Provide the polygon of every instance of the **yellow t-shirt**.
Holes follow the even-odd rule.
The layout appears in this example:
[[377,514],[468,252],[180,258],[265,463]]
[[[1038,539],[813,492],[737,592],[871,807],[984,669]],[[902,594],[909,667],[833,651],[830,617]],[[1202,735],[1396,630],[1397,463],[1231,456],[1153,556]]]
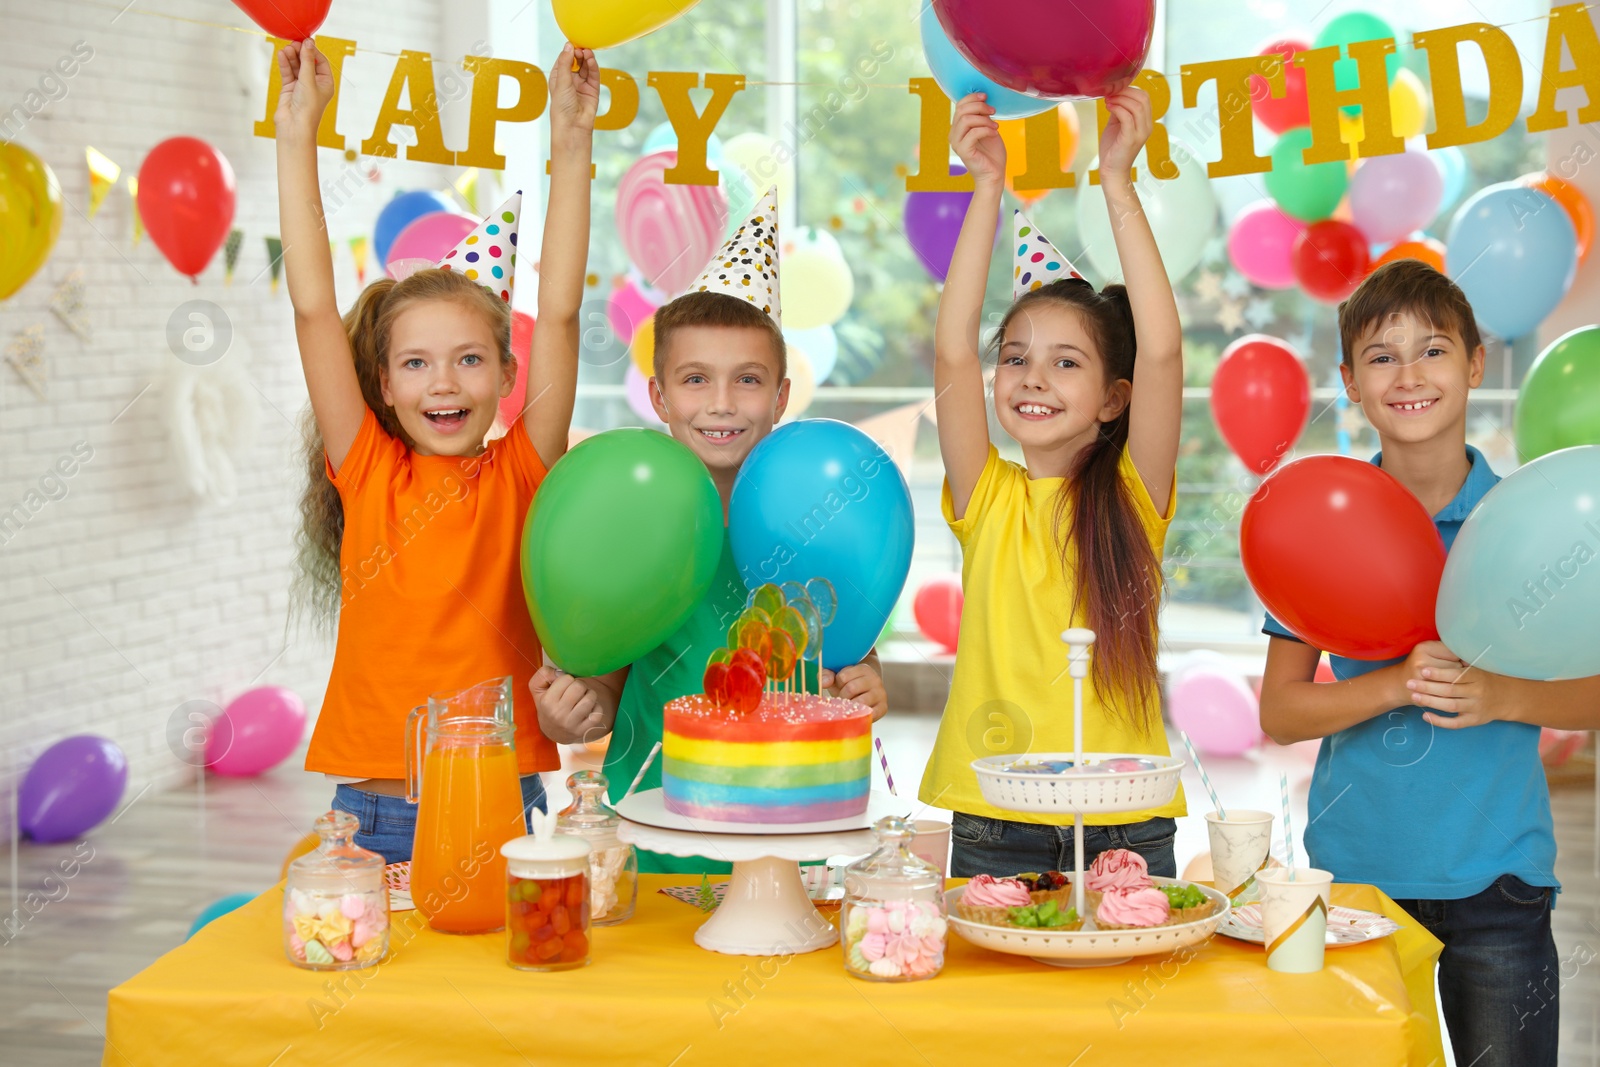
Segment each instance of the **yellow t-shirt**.
[[[1083,613],[1071,613],[1072,591],[1065,582],[1051,521],[1061,478],[1030,479],[1024,467],[1001,458],[993,445],[963,517],[956,521],[948,483],[943,492],[944,516],[962,547],[964,601],[952,687],[918,797],[926,804],[960,812],[1022,822],[1053,824],[1072,821],[1057,814],[1002,810],[985,803],[970,764],[974,759],[1007,753],[1071,752],[1073,748],[1073,689],[1061,632],[1088,625]],[[1090,678],[1084,680],[1084,751],[1170,755],[1165,735],[1159,725],[1147,736],[1108,713]],[[1165,515],[1158,510],[1124,449],[1118,470],[1131,491],[1147,537],[1159,559],[1175,504],[1175,490]],[[1087,824],[1116,825],[1187,814],[1181,786],[1172,802],[1153,810],[1084,815]],[[1075,546],[1068,545],[1068,573],[1076,573]]]

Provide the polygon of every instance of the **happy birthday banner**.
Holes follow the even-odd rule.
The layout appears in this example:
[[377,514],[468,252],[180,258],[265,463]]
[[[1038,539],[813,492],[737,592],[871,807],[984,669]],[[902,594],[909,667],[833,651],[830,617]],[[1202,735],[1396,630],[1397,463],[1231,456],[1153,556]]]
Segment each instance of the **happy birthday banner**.
[[[388,139],[394,126],[410,127],[417,142],[405,148],[405,160],[503,171],[507,160],[493,149],[499,125],[535,122],[544,112],[549,89],[542,69],[520,60],[468,55],[461,66],[473,76],[466,147],[452,152],[443,141],[431,54],[407,49],[399,55],[370,135],[360,143],[361,154],[394,158],[398,147]],[[1525,75],[1513,40],[1499,26],[1477,22],[1414,33],[1412,47],[1427,53],[1436,129],[1425,139],[1429,150],[1486,141],[1506,132],[1518,116]],[[1386,58],[1397,51],[1394,37],[1300,51],[1289,61],[1305,73],[1311,142],[1301,155],[1306,165],[1349,160],[1352,147],[1341,139],[1340,116],[1345,108],[1360,111],[1364,133],[1355,151],[1360,158],[1402,153],[1406,144],[1392,129]],[[1284,57],[1270,53],[1185,65],[1180,74],[1183,107],[1195,107],[1201,87],[1215,82],[1221,158],[1207,163],[1210,178],[1267,172],[1274,164],[1254,150],[1253,103],[1267,94],[1280,99],[1286,92]],[[748,85],[742,74],[651,71],[645,84],[657,92],[678,141],[676,164],[663,173],[668,184],[716,185],[720,175],[707,164],[707,143],[732,99]],[[1576,110],[1578,124],[1600,122],[1600,38],[1583,2],[1553,8],[1549,15],[1538,104],[1525,123],[1530,134],[1564,128],[1573,118],[1555,105],[1559,89],[1582,88],[1588,101]],[[1074,187],[1075,174],[1063,169],[1054,107],[1025,121],[1024,166],[1013,185],[1023,191]],[[1133,82],[1150,95],[1155,126],[1145,149],[1151,175],[1164,181],[1178,177],[1163,119],[1173,102],[1168,76],[1146,69]],[[951,101],[931,77],[910,78],[906,89],[920,100],[919,144],[945,144],[951,125]],[[640,100],[638,80],[622,70],[601,69],[601,84],[609,90],[609,107],[596,119],[595,130],[623,130],[635,120]],[[330,63],[336,89],[318,130],[318,146],[346,151],[346,139],[338,130],[339,86],[343,61],[357,51],[356,41],[318,36],[315,41]],[[946,152],[928,152],[906,179],[907,191],[958,191],[974,187],[971,175],[952,173]],[[1469,124],[1461,78],[1462,50],[1475,48],[1489,71],[1487,116]],[[253,126],[255,135],[273,139],[280,84],[274,55],[264,119]],[[797,149],[778,140],[756,179],[765,183],[795,156]],[[1336,87],[1335,63],[1353,61],[1360,79],[1350,88]],[[500,104],[501,80],[510,78],[519,88],[513,104]],[[698,88],[712,91],[704,109],[696,109],[689,93]],[[1098,106],[1101,130],[1108,119],[1103,100]],[[1563,69],[1563,44],[1574,63]],[[1098,184],[1098,171],[1089,171],[1089,184]],[[290,43],[274,37],[275,49]]]

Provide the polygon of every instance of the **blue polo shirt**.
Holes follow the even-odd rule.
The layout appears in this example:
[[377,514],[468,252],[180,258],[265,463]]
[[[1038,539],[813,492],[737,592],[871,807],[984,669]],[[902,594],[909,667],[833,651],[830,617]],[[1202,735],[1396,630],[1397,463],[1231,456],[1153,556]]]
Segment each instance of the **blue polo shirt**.
[[[1502,875],[1511,874],[1534,886],[1560,887],[1554,873],[1556,850],[1547,786],[1538,752],[1539,727],[1500,720],[1460,730],[1437,729],[1423,719],[1423,709],[1408,704],[1323,738],[1312,778],[1304,843],[1313,866],[1331,871],[1337,881],[1374,884],[1394,899],[1458,899],[1478,894]],[[1432,518],[1448,552],[1466,518],[1499,479],[1479,451],[1466,446],[1472,468],[1454,499]],[[1330,656],[1334,675],[1342,681],[1403,660],[1366,661]],[[1262,632],[1275,637],[1300,640],[1269,614]],[[1371,460],[1381,467],[1381,452]]]

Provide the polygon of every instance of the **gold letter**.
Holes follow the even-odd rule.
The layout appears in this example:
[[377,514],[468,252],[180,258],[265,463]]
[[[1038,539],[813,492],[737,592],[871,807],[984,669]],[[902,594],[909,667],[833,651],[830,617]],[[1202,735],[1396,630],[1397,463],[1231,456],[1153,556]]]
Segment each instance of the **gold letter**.
[[1062,171],[1059,106],[1072,106],[1067,103],[1024,119],[1023,136],[1025,169],[1013,178],[1013,188],[1022,191],[1074,187],[1076,175],[1070,170]]
[[[1413,39],[1414,46],[1427,52],[1437,130],[1426,137],[1429,149],[1487,141],[1505,132],[1516,118],[1522,96],[1523,78],[1520,59],[1512,39],[1497,27],[1480,22],[1417,33]],[[1486,118],[1475,126],[1469,126],[1465,110],[1458,49],[1463,42],[1475,43],[1481,53],[1488,71],[1489,95]]]
[[[1153,177],[1162,181],[1178,178],[1179,168],[1171,161],[1168,133],[1161,120],[1170,106],[1171,97],[1169,84],[1162,74],[1149,69],[1141,71],[1131,84],[1144,90],[1151,99],[1153,127],[1144,150],[1147,163]],[[1104,131],[1109,120],[1109,113],[1102,98],[1096,103],[1097,123],[1097,136]],[[1090,185],[1099,185],[1099,168],[1093,168],[1088,175]],[[1138,181],[1137,168],[1130,168],[1130,180]]]
[[[356,51],[356,42],[332,37],[315,37],[316,47],[327,57],[334,84],[334,93],[325,110],[318,128],[317,145],[344,151],[347,143],[336,131],[336,118],[339,102],[342,65],[345,58]],[[276,138],[275,113],[281,91],[281,78],[277,64],[277,51],[292,42],[270,37],[274,48],[267,80],[266,118],[254,124],[253,134],[259,137]]]
[[600,77],[602,87],[609,90],[609,103],[606,111],[596,117],[594,129],[599,130],[616,130],[625,128],[632,123],[637,115],[639,104],[639,91],[635,79],[625,71],[601,68]]
[[970,174],[954,175],[949,168],[949,152],[947,146],[951,129],[951,102],[932,77],[909,79],[908,90],[921,98],[920,139],[921,153],[917,172],[907,176],[906,185],[907,191],[972,191],[976,186]]
[[745,87],[745,77],[740,74],[705,74],[705,87],[712,90],[712,96],[703,113],[697,113],[689,92],[700,85],[701,75],[687,72],[649,72],[646,83],[657,90],[678,140],[676,164],[663,172],[663,182],[670,184],[717,185],[719,175],[707,165],[707,145],[709,137],[734,95]]
[[1343,105],[1359,105],[1365,136],[1356,148],[1360,158],[1404,152],[1404,141],[1393,133],[1385,57],[1396,50],[1394,38],[1384,39],[1354,42],[1347,46],[1350,57],[1358,64],[1359,82],[1355,88],[1339,91],[1335,85],[1334,63],[1340,58],[1340,45],[1299,52],[1293,61],[1305,71],[1313,142],[1301,155],[1306,164],[1350,160],[1350,147],[1341,140],[1339,119]]
[[[453,165],[456,156],[443,144],[431,57],[427,52],[403,50],[396,64],[371,136],[362,143],[362,152],[369,156],[395,158],[397,148],[387,139],[393,125],[409,126],[416,134],[418,144],[408,147],[405,158],[414,161]],[[410,109],[401,108],[399,102],[401,94],[409,86]]]
[[1272,158],[1258,155],[1255,150],[1250,75],[1262,76],[1272,97],[1283,97],[1286,91],[1282,55],[1274,54],[1228,59],[1184,66],[1181,71],[1183,103],[1186,108],[1196,107],[1199,89],[1208,81],[1215,79],[1222,155],[1220,160],[1207,164],[1210,178],[1271,171]]
[[[1578,109],[1577,122],[1581,124],[1600,122],[1600,40],[1585,4],[1573,4],[1551,9],[1538,105],[1526,122],[1529,133],[1558,129],[1569,125],[1569,113],[1556,109],[1556,95],[1559,89],[1581,87],[1587,95],[1587,104]],[[1561,44],[1564,39],[1575,63],[1571,70],[1561,70]]]
[[[460,166],[497,170],[505,169],[507,159],[495,151],[497,125],[501,122],[532,122],[543,113],[548,90],[545,77],[538,67],[523,61],[468,55],[463,61],[464,69],[474,76],[469,123],[468,143],[465,150],[456,154],[455,163]],[[506,76],[513,78],[518,86],[518,97],[511,107],[501,107],[499,103],[500,79]]]

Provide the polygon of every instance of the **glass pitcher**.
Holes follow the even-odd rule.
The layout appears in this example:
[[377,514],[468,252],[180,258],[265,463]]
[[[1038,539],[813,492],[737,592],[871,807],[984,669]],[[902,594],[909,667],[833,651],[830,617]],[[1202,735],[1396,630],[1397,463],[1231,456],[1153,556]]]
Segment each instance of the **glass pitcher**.
[[411,710],[407,725],[407,800],[419,804],[410,879],[412,898],[433,929],[453,933],[487,933],[503,927],[506,869],[500,846],[524,833],[523,809],[514,739],[512,678],[508,676],[464,689],[433,694],[426,705]]

